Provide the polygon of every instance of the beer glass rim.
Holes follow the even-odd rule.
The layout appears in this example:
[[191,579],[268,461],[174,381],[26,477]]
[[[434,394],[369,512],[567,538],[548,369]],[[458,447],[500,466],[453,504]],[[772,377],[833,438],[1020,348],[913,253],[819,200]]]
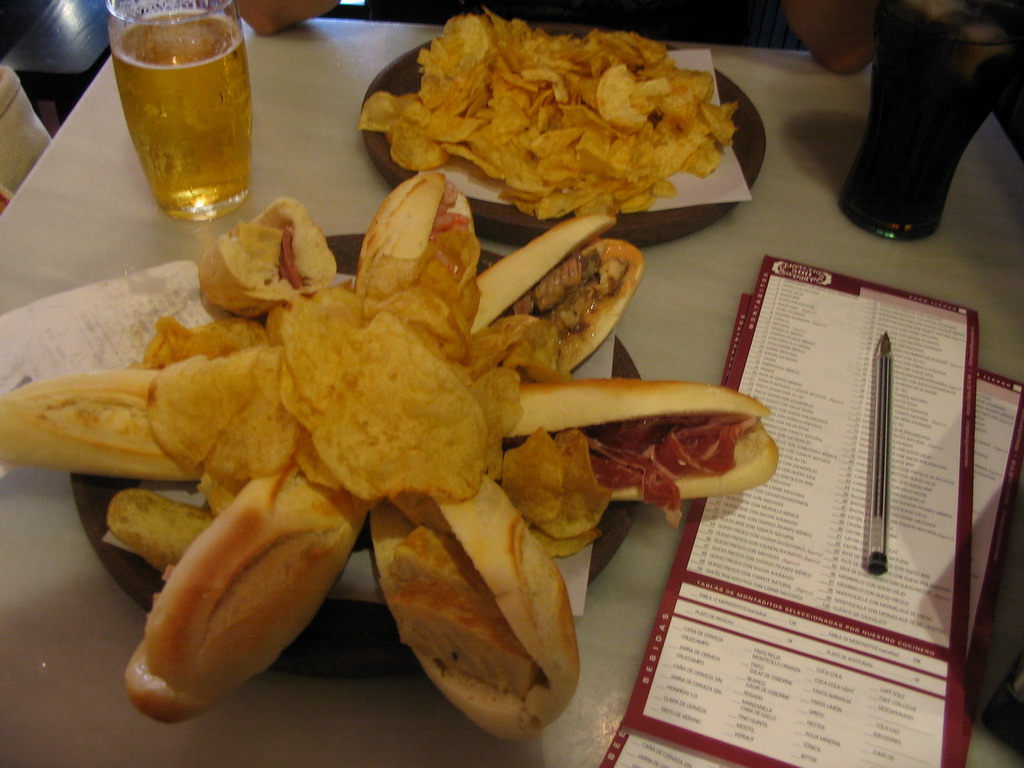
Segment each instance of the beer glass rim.
[[[199,18],[220,13],[233,4],[235,0],[105,0],[107,9],[110,15],[124,22],[152,24],[179,23],[185,21],[194,21]],[[180,11],[187,11],[188,15],[183,18],[176,15]]]

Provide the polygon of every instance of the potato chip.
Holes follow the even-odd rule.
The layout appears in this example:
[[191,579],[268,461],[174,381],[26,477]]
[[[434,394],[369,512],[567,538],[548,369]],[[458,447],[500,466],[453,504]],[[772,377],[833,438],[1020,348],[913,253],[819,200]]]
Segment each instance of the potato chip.
[[715,83],[712,74],[678,69],[664,44],[628,32],[593,30],[584,37],[550,34],[516,19],[506,20],[488,11],[480,15],[466,14],[449,19],[442,34],[417,55],[422,74],[419,92],[400,96],[373,93],[364,104],[360,128],[384,133],[391,145],[391,157],[401,167],[418,171],[441,167],[452,157],[462,158],[505,185],[500,197],[527,214],[544,220],[573,214],[635,212],[649,209],[657,198],[675,194],[668,177],[682,172],[705,177],[719,166],[722,146],[733,142],[735,104],[720,107],[711,103]]
[[458,75],[470,70],[489,55],[493,48],[491,37],[491,27],[482,16],[466,14],[454,17],[445,26],[445,37],[439,43],[421,51],[419,55],[419,63],[426,72],[435,69],[444,72],[449,72]]
[[401,167],[416,171],[424,171],[437,168],[447,162],[449,155],[439,142],[426,137],[422,131],[401,124],[388,136],[391,143],[390,155],[392,160]]
[[[337,363],[328,358],[332,340],[352,332],[363,324],[363,304],[353,292],[347,289],[326,290],[309,297],[301,297],[274,315],[274,334],[285,349],[287,370],[295,372],[315,371],[322,366],[328,368]],[[282,398],[300,423],[313,419],[314,411],[302,411],[304,402],[327,402],[341,394],[329,376],[306,380],[303,398],[291,389],[296,376],[292,373],[281,378]]]
[[700,109],[709,126],[711,135],[720,144],[728,145],[732,143],[736,128],[735,124],[731,119],[739,104],[732,102],[720,106],[705,102],[701,102]]
[[379,91],[370,95],[363,104],[359,120],[359,129],[373,131],[388,131],[400,119],[402,100],[410,101],[415,99],[411,95],[397,96],[383,91]]
[[562,458],[554,441],[548,433],[539,430],[528,438],[522,445],[506,452],[503,459],[501,486],[512,503],[529,523],[542,528],[547,523],[556,521],[562,510],[562,491],[563,479]]
[[379,313],[364,327],[331,332],[318,325],[283,323],[282,328],[286,364],[282,392],[287,407],[310,433],[317,453],[339,483],[358,497],[370,500],[394,495],[405,491],[429,493],[455,499],[472,497],[483,476],[486,426],[481,409],[458,371],[427,347],[416,333],[391,314]]
[[394,315],[419,334],[425,344],[433,349],[442,357],[457,363],[464,362],[469,349],[471,326],[479,305],[479,289],[475,279],[480,252],[480,242],[472,232],[460,229],[441,233],[432,239],[418,262],[402,261],[400,270],[388,270],[392,277],[383,283],[377,279],[367,284],[363,315],[368,319],[382,312]]
[[164,451],[183,467],[202,467],[213,476],[245,479],[279,473],[292,461],[300,428],[280,401],[280,376],[283,349],[276,347],[258,347],[213,360],[197,357],[166,367],[156,376],[150,390],[149,417],[154,436]]
[[567,379],[570,374],[558,368],[559,350],[559,331],[551,321],[529,314],[518,314],[499,318],[488,326],[480,330],[473,336],[467,365],[471,378],[476,379],[490,368],[501,367],[515,371],[525,381],[558,381]]
[[529,530],[531,534],[541,545],[551,558],[563,558],[572,556],[601,536],[601,532],[598,528],[594,528],[572,537],[552,537],[536,527],[530,527]]
[[648,112],[641,111],[633,102],[633,93],[637,87],[636,80],[624,64],[618,64],[606,70],[599,79],[596,98],[598,113],[614,128],[629,132],[639,131],[648,121]]
[[234,317],[215,321],[193,329],[187,328],[173,317],[162,317],[155,322],[155,337],[147,344],[141,367],[156,369],[194,356],[203,355],[209,358],[221,357],[243,349],[268,344],[268,338],[265,328],[256,321]]
[[420,335],[421,341],[439,356],[454,362],[462,362],[468,353],[470,329],[469,324],[440,296],[421,287],[411,287],[403,290],[382,301],[374,302],[374,314],[383,312],[402,319],[407,326]]
[[342,487],[340,482],[319,455],[312,441],[312,437],[307,430],[303,430],[300,437],[295,456],[296,463],[302,472],[310,481],[327,488],[338,489]]
[[529,523],[551,537],[558,539],[570,539],[587,535],[596,528],[610,500],[610,493],[599,486],[591,468],[587,438],[580,430],[569,430],[554,437],[539,429],[520,446],[505,452],[502,470],[502,487],[513,503]]
[[469,140],[485,124],[483,120],[466,118],[439,112],[433,115],[430,124],[425,130],[425,134],[428,138],[440,143],[457,143]]
[[214,477],[208,473],[204,473],[198,485],[197,489],[205,498],[213,515],[217,515],[229,505],[248,482],[248,478],[236,479],[225,477]]
[[471,391],[481,408],[487,428],[487,440],[485,450],[486,475],[495,480],[500,480],[503,451],[502,443],[504,436],[510,432],[521,416],[522,412],[519,389],[520,377],[515,370],[508,368],[490,368],[479,378],[472,383]]
[[416,286],[436,295],[448,304],[460,323],[471,326],[479,305],[479,289],[476,281],[477,267],[481,252],[480,243],[474,234],[464,229],[457,229],[435,235],[428,245],[422,268],[416,280]]

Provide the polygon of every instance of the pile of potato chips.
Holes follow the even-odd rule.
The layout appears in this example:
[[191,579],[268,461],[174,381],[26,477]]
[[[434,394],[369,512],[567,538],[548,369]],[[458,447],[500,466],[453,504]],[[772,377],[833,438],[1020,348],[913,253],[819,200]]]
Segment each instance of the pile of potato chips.
[[418,57],[422,78],[419,93],[398,95],[377,91],[364,102],[359,128],[387,134],[392,160],[404,169],[419,171],[440,168],[453,157],[465,159],[508,188],[501,195],[523,212],[539,219],[559,218],[571,214],[640,212],[651,207],[657,197],[672,197],[676,190],[668,178],[680,172],[705,177],[719,166],[722,146],[733,142],[735,103],[718,106],[711,102],[714,86],[711,73],[678,69],[663,44],[626,32],[593,30],[583,38],[549,34],[522,21],[489,14],[456,16]]
[[471,232],[453,231],[436,236],[418,266],[399,277],[387,275],[385,291],[369,276],[358,291],[351,283],[339,284],[276,306],[261,318],[229,317],[189,330],[170,318],[160,319],[141,365],[159,370],[151,386],[148,413],[151,431],[163,451],[185,469],[195,470],[211,512],[135,490],[117,495],[107,516],[110,528],[160,570],[173,563],[190,541],[253,478],[273,476],[297,466],[304,480],[325,492],[344,491],[369,505],[384,499],[401,499],[404,506],[424,504],[426,499],[464,500],[474,495],[485,475],[497,480],[509,473],[509,493],[552,556],[571,554],[599,535],[596,526],[609,500],[593,478],[585,443],[566,448],[546,436],[537,436],[507,458],[502,441],[520,416],[519,380],[557,380],[568,376],[556,368],[558,335],[540,318],[503,318],[474,335],[470,329],[480,298],[475,279],[481,244]]

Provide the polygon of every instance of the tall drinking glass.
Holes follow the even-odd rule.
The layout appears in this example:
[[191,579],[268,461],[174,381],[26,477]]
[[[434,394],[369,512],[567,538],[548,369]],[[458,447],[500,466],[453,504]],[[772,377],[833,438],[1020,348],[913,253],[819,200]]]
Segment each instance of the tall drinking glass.
[[194,220],[210,219],[236,209],[248,194],[251,153],[251,98],[246,53],[240,21],[234,0],[106,0],[109,13],[109,36],[118,88],[128,129],[153,194],[160,208],[173,217]]
[[938,227],[952,178],[966,146],[1008,85],[1024,66],[1024,0],[880,0],[875,23],[875,57],[872,71],[871,102],[868,124],[860,149],[840,195],[840,207],[855,224],[882,236],[907,239],[928,236]]

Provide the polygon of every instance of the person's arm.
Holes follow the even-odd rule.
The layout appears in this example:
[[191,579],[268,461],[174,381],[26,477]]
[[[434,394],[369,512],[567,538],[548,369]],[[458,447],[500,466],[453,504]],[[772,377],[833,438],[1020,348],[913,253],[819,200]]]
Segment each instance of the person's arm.
[[782,9],[790,28],[819,63],[828,70],[843,74],[857,72],[872,61],[873,53],[873,21],[877,0],[781,0]]
[[273,34],[300,22],[323,14],[332,9],[338,4],[338,0],[237,0],[240,16],[259,34]]

